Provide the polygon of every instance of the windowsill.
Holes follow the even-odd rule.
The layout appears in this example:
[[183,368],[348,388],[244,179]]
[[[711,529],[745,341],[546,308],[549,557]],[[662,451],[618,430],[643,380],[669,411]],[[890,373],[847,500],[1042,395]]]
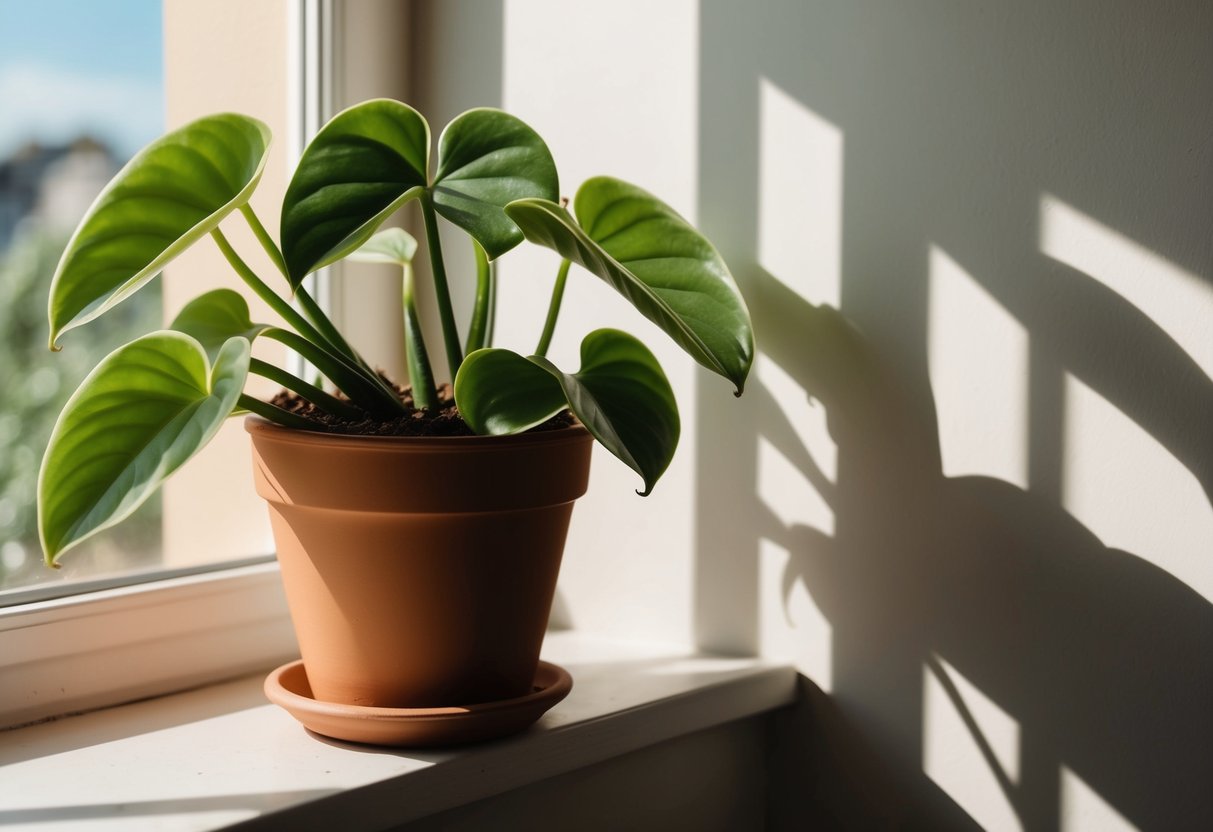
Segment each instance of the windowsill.
[[96,828],[206,830],[242,823],[242,828],[384,828],[532,783],[669,739],[770,710],[792,701],[796,677],[792,668],[755,659],[708,657],[677,646],[607,640],[572,632],[552,632],[546,639],[543,657],[567,668],[575,678],[573,691],[528,732],[513,738],[447,752],[419,752],[358,746],[311,736],[282,710],[266,703],[260,688],[264,674],[0,734],[0,826],[40,830]]

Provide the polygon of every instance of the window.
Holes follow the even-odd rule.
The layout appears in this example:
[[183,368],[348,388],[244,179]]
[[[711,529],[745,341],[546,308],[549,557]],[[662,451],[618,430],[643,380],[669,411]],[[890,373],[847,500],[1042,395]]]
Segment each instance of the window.
[[47,350],[46,299],[51,277],[68,236],[100,190],[127,159],[164,129],[161,9],[157,0],[143,0],[107,5],[68,0],[34,3],[0,0],[0,110],[5,116],[0,122],[0,345],[6,358],[0,369],[0,602],[30,598],[29,587],[62,586],[90,578],[144,570],[159,560],[160,500],[149,501],[129,523],[91,541],[56,572],[43,567],[36,525],[35,489],[41,457],[57,412],[98,358],[138,334],[159,326],[160,292],[157,283],[120,308],[104,326],[83,327],[58,356]]
[[[23,338],[19,358],[0,368],[0,443],[22,440],[26,450],[10,455],[0,444],[0,498],[15,490],[25,499],[24,531],[14,531],[21,508],[0,502],[0,522],[11,512],[10,528],[0,528],[0,557],[7,557],[8,572],[28,575],[23,587],[0,592],[0,727],[156,694],[260,669],[293,655],[295,647],[272,555],[264,504],[253,493],[246,437],[239,421],[232,419],[206,453],[185,467],[156,502],[143,508],[142,524],[127,522],[95,545],[116,553],[112,559],[84,550],[68,553],[58,574],[43,568],[32,521],[32,480],[10,487],[4,461],[11,456],[36,474],[50,425],[63,400],[106,350],[136,334],[155,329],[201,290],[235,282],[214,246],[204,241],[172,264],[164,276],[101,320],[67,334],[61,354],[46,352],[46,290],[65,237],[31,249],[40,260],[29,264],[28,301],[19,311],[5,295],[0,314],[19,313],[19,325],[0,322],[0,339]],[[253,205],[271,228],[286,181],[288,152],[302,108],[291,104],[309,92],[298,81],[310,60],[302,56],[304,22],[316,25],[320,4],[230,0],[201,4],[133,0],[102,4],[73,0],[34,3],[0,0],[0,158],[6,158],[11,113],[18,113],[18,93],[44,111],[73,112],[69,100],[52,101],[55,90],[87,87],[85,113],[42,142],[66,141],[73,187],[60,189],[52,205],[65,212],[74,204],[77,215],[64,221],[68,231],[117,164],[152,137],[205,113],[243,111],[268,122],[275,135],[274,154]],[[24,55],[28,64],[74,58],[83,75],[60,85],[9,70]],[[267,279],[271,272],[247,230],[231,220],[223,225],[234,245]],[[9,419],[9,384],[27,385],[40,395],[43,410]],[[143,98],[128,90],[100,93],[110,65],[116,76],[142,78]],[[71,367],[76,374],[66,379],[47,376],[34,361]],[[0,228],[10,226],[9,200],[0,194]],[[0,295],[17,285],[6,276],[0,283]],[[75,141],[84,126],[90,139]]]

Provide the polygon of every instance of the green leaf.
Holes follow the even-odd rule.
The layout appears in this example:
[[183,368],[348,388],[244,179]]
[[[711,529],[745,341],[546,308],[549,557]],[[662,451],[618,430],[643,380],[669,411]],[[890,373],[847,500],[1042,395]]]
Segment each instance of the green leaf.
[[523,241],[523,234],[503,210],[508,203],[523,198],[559,199],[558,173],[550,152],[541,137],[524,122],[500,110],[478,107],[455,118],[444,130],[439,140],[439,166],[432,188],[435,210],[445,218],[463,229],[481,245],[491,261]]
[[655,357],[637,338],[618,330],[602,329],[589,333],[581,344],[581,371],[567,375],[545,358],[537,356],[526,358],[504,349],[483,349],[467,356],[455,382],[455,396],[461,415],[477,433],[498,434],[518,433],[543,422],[567,405],[601,444],[644,478],[644,495],[648,495],[673,458],[680,434],[679,414],[671,387]]
[[455,380],[455,397],[461,416],[476,433],[484,435],[502,435],[523,432],[548,420],[567,406],[566,399],[558,380],[523,356],[506,349],[487,348],[475,351],[466,356]]
[[109,354],[82,383],[67,403],[54,428],[41,468],[38,486],[39,531],[47,563],[51,565],[65,551],[99,531],[120,522],[148,498],[165,479],[209,442],[236,404],[248,372],[251,343],[239,336],[224,343],[212,368],[201,345],[185,334],[161,330],[138,339]]
[[271,328],[269,324],[255,324],[251,319],[248,305],[244,297],[231,289],[218,289],[206,293],[189,302],[178,314],[168,328],[189,335],[201,344],[206,352],[209,360],[213,361],[229,338],[240,336],[252,342],[262,333]]
[[309,144],[290,183],[283,203],[280,239],[291,282],[296,288],[307,274],[344,257],[359,248],[391,214],[408,201],[430,192],[437,212],[469,233],[494,257],[521,242],[522,234],[502,210],[509,201],[526,197],[557,198],[558,184],[554,162],[543,140],[523,122],[501,111],[481,108],[468,111],[452,121],[440,136],[438,174],[429,180],[430,126],[415,109],[394,100],[377,99],[351,107],[334,117]]
[[98,317],[154,278],[171,260],[217,226],[225,216],[248,201],[258,183],[266,161],[271,131],[260,121],[237,114],[220,114],[199,119],[148,145],[127,164],[105,188],[84,217],[63,254],[52,282],[49,301],[50,345],[54,350],[62,333]]
[[394,264],[402,266],[411,264],[418,246],[416,239],[402,228],[389,228],[377,232],[359,248],[349,256],[350,260],[361,262]]
[[307,274],[344,257],[367,241],[379,226],[405,202],[420,195],[427,185],[430,132],[427,122],[414,108],[390,99],[374,99],[348,108],[328,122],[306,148],[287,190],[282,207],[280,238],[290,280],[296,289]]
[[733,382],[740,396],[753,361],[754,345],[749,312],[726,265],[709,241],[667,205],[636,186],[608,177],[596,177],[583,183],[575,198],[576,219],[557,203],[532,198],[511,203],[505,210],[531,242],[553,249],[607,282],[648,319],[655,323],[700,364]]

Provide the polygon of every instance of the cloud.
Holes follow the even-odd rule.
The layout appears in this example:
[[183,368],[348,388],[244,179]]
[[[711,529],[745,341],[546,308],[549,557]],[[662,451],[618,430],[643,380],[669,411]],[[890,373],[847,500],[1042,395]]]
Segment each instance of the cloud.
[[30,62],[13,62],[0,65],[0,158],[4,157],[22,143],[32,138],[42,141],[67,141],[85,132],[110,141],[120,153],[130,154],[164,131],[163,92],[159,81],[129,76],[92,75]]

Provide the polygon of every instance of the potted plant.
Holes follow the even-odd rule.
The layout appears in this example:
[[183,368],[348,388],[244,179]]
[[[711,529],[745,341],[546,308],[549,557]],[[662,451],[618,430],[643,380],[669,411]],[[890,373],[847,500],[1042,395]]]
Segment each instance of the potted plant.
[[[229,416],[248,413],[258,491],[268,501],[286,588],[305,666],[270,678],[339,720],[348,716],[445,717],[425,709],[477,704],[495,733],[521,726],[499,717],[540,689],[567,690],[567,680],[537,684],[536,669],[572,503],[586,488],[591,441],[596,440],[639,474],[647,495],[671,461],[680,434],[672,388],[649,348],[628,333],[604,328],[585,335],[578,370],[559,369],[546,357],[570,267],[575,263],[608,283],[701,364],[732,382],[740,396],[754,354],[749,314],[723,260],[707,240],[657,197],[618,179],[597,176],[578,188],[571,213],[560,200],[556,167],[543,140],[521,120],[495,109],[471,109],[446,125],[431,167],[429,125],[403,102],[367,100],[335,116],[307,146],[285,194],[277,243],[248,204],[264,166],[271,134],[260,121],[237,114],[210,115],[171,132],[140,151],[101,193],[68,244],[52,281],[49,303],[51,349],[67,331],[98,318],[152,280],[177,254],[209,235],[242,280],[280,316],[285,326],[253,322],[243,297],[227,289],[208,292],[186,305],[167,330],[149,333],[106,356],[73,394],[56,423],[39,475],[39,529],[48,565],[88,536],[123,520],[211,439]],[[367,364],[305,290],[307,274],[349,256],[399,264],[410,388],[399,389]],[[558,252],[561,262],[543,330],[530,356],[490,345],[496,300],[491,262],[525,240]],[[450,385],[438,387],[418,321],[411,265],[417,243],[402,230],[379,227],[412,199],[420,203]],[[439,216],[465,232],[476,252],[476,298],[463,340],[458,333],[438,231]],[[285,298],[252,271],[217,226],[238,211],[281,274]],[[326,381],[312,383],[250,355],[257,338],[275,339],[303,357]],[[285,392],[268,403],[243,393],[250,372],[283,385]],[[371,741],[424,740],[417,732],[387,736],[324,723],[321,732]],[[471,731],[440,734],[439,740],[471,738]]]

